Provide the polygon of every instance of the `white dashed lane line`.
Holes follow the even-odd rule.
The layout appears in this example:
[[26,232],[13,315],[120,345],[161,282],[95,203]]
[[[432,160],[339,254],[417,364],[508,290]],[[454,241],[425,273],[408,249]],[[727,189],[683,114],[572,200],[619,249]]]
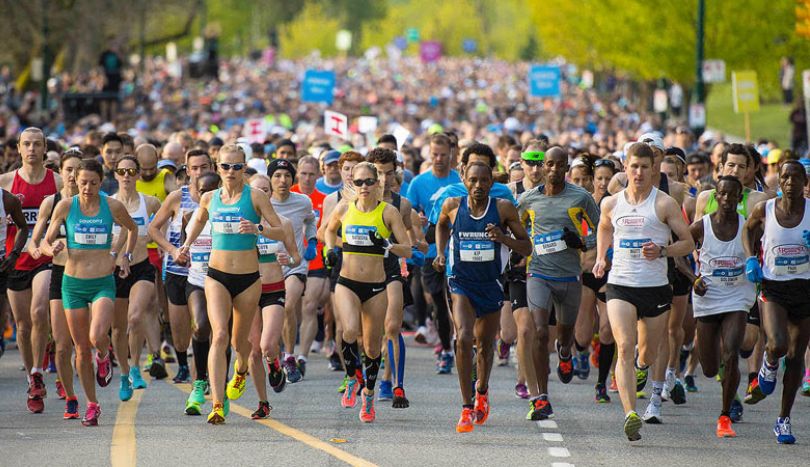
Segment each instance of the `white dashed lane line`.
[[[551,420],[536,421],[538,427],[541,431],[544,440],[551,443],[562,443],[564,440],[562,434],[554,432],[548,432],[545,430],[554,430],[558,428],[558,426],[555,421]],[[571,456],[570,452],[567,448],[559,446],[552,446],[547,448],[549,456],[553,458],[566,458]],[[550,467],[574,467],[574,464],[562,462],[553,462]]]
[[543,437],[545,441],[558,442],[562,442],[563,438],[561,434],[557,433],[542,433]]

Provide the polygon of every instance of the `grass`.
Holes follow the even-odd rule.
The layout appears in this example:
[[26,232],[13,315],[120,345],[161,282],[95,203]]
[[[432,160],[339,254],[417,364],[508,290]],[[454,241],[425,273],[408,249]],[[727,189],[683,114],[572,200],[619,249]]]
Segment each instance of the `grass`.
[[[707,127],[722,131],[728,136],[744,139],[745,135],[744,116],[733,112],[732,93],[732,87],[730,83],[713,84],[707,99],[706,107],[707,115]],[[751,128],[751,136],[753,140],[764,138],[777,141],[781,147],[790,146],[790,124],[788,119],[791,108],[780,103],[761,103],[759,112],[750,114]]]

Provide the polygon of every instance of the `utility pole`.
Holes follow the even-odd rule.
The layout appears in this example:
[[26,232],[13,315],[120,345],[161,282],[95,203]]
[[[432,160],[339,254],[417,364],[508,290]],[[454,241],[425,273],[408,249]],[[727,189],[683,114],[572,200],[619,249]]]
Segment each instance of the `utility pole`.
[[[705,93],[703,75],[702,71],[704,58],[704,30],[705,8],[705,0],[698,0],[698,5],[696,35],[696,81],[692,101],[696,104],[703,107],[705,116]],[[697,126],[693,128],[696,138],[702,134],[705,128],[705,123],[704,126]]]
[[48,108],[48,83],[50,75],[51,62],[50,57],[50,52],[48,43],[49,39],[48,14],[49,0],[41,0],[42,12],[42,37],[43,42],[42,47],[42,78],[40,82],[40,109],[45,112]]

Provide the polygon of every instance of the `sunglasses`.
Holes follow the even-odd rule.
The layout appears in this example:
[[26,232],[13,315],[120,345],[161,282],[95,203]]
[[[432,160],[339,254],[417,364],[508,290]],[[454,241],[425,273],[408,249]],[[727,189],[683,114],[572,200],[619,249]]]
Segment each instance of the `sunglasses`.
[[126,174],[132,176],[133,176],[137,175],[138,171],[138,169],[134,168],[117,168],[119,169],[115,169],[115,173],[119,175],[119,176],[123,176]]
[[608,159],[599,159],[594,162],[594,167],[599,167],[606,166],[615,169],[615,164],[612,160]]
[[363,187],[361,186],[365,185],[370,187],[377,183],[377,180],[373,178],[365,178],[367,179],[363,179],[353,180],[353,182],[354,186],[359,187]]
[[524,159],[523,162],[527,164],[528,166],[535,167],[540,166],[542,167],[544,163],[542,160],[528,160]]
[[235,171],[239,171],[243,169],[246,165],[243,163],[219,163],[219,167],[224,171],[228,171],[232,169]]

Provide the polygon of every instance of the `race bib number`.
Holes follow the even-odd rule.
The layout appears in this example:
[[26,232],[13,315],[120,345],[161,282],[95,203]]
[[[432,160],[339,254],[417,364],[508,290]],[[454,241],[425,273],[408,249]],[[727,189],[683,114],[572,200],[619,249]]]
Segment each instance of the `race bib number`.
[[534,236],[535,254],[542,255],[559,252],[567,249],[567,246],[562,238],[563,234],[562,230],[552,232],[543,234],[538,234]]
[[[133,220],[137,226],[138,232],[138,236],[143,237],[147,236],[147,228],[145,220],[143,217],[132,217]],[[120,225],[114,223],[112,232],[114,236],[120,235],[122,229]]]
[[213,232],[221,234],[239,234],[240,217],[238,215],[218,214],[211,221]]
[[459,242],[459,250],[460,260],[463,262],[485,262],[494,261],[495,257],[495,249],[494,242],[490,241],[477,240],[475,241],[463,240]]
[[743,266],[738,268],[728,269],[715,269],[712,273],[712,284],[716,284],[727,287],[734,287],[740,285],[743,281],[744,278],[743,273]]
[[639,259],[643,258],[642,251],[642,246],[652,240],[648,238],[646,239],[621,239],[619,242],[619,247],[615,254],[626,259]]
[[260,255],[264,256],[268,255],[277,254],[279,249],[279,243],[276,241],[269,240],[271,241],[264,242],[260,241],[257,245],[258,250]]
[[95,225],[77,224],[74,228],[74,240],[77,244],[86,245],[102,245],[107,243],[108,239],[109,233],[106,227],[102,225]]
[[372,231],[376,231],[376,228],[372,226],[354,225],[348,225],[345,229],[345,238],[347,243],[354,246],[373,246],[373,244],[369,238],[368,232]]
[[775,257],[773,270],[776,275],[798,275],[806,273],[810,268],[810,258],[806,255],[802,256],[795,256],[789,257],[779,256]]
[[205,253],[201,252],[199,253],[191,253],[190,257],[191,263],[191,267],[202,272],[202,274],[207,274],[208,269],[208,265],[210,257],[210,253]]

